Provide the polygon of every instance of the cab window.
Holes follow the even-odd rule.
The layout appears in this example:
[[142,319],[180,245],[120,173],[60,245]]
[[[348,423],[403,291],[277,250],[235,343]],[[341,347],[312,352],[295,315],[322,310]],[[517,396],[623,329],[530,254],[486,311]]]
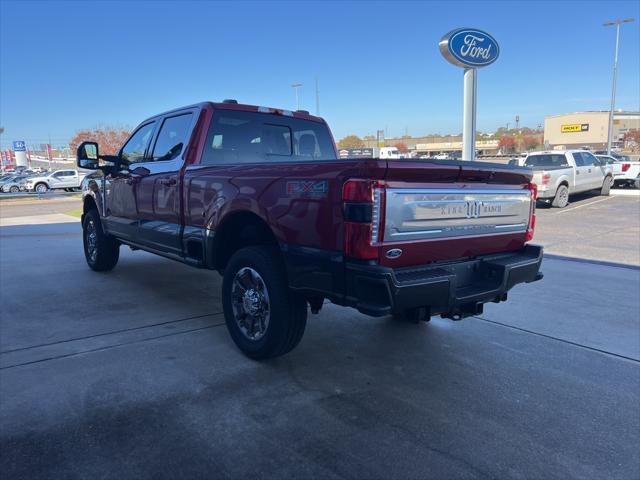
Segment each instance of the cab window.
[[143,162],[145,153],[153,134],[155,126],[155,122],[151,122],[139,128],[126,143],[122,149],[120,155],[121,163],[125,165],[129,165],[134,163]]
[[164,120],[153,149],[152,158],[153,161],[161,161],[172,160],[178,157],[187,141],[187,137],[192,120],[193,113],[191,113],[181,115],[167,118]]
[[336,160],[336,154],[333,142],[325,124],[309,120],[282,115],[226,110],[221,110],[215,112],[208,134],[202,158],[202,164],[268,163],[273,162],[302,162],[320,160]]
[[599,163],[595,157],[590,153],[586,152],[582,152],[581,155],[585,166],[591,166],[599,164]]

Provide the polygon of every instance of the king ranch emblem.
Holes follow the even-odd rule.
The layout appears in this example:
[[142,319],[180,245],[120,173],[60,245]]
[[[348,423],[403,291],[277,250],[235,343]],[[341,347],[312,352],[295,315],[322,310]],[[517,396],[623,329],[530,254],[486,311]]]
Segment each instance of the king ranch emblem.
[[441,216],[446,217],[455,217],[478,218],[486,214],[502,213],[502,205],[498,204],[486,204],[482,201],[468,201],[463,204],[441,207]]

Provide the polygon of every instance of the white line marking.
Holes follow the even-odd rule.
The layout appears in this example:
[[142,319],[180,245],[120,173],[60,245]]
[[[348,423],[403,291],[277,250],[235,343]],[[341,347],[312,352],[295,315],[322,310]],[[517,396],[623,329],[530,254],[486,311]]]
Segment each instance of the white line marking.
[[592,202],[580,205],[566,209],[561,210],[555,213],[556,214],[561,214],[570,211],[588,206],[608,200],[615,198],[609,196]]

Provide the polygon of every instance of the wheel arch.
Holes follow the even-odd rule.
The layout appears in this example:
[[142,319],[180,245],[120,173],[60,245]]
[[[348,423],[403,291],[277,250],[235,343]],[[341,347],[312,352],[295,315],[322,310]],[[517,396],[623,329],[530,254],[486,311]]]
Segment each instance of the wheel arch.
[[265,220],[253,212],[246,210],[231,212],[223,218],[207,246],[207,263],[210,268],[223,271],[232,255],[238,250],[245,247],[255,245],[267,245],[278,246],[279,242],[273,231]]

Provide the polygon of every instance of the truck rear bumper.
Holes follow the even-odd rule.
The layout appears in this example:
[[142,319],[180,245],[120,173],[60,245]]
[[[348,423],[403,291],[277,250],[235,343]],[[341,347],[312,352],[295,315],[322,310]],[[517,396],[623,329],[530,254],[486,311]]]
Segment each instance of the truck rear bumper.
[[456,319],[482,312],[482,304],[490,302],[498,302],[506,300],[506,294],[515,285],[539,280],[543,277],[540,272],[543,250],[540,246],[528,245],[520,251],[496,255],[492,255],[456,262],[395,269],[373,265],[365,265],[347,261],[345,275],[345,304],[354,307],[363,313],[374,316],[379,316],[410,309],[425,308],[428,315],[442,315]]

